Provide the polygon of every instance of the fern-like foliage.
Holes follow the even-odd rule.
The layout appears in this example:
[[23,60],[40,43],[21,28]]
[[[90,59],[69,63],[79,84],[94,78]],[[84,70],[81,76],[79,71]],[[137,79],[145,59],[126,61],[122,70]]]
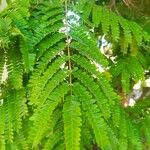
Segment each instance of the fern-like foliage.
[[[88,27],[93,28],[94,28],[95,36],[100,35],[100,36],[105,35],[109,41],[113,44],[112,51],[113,51],[113,55],[118,57],[116,60],[117,64],[110,64],[110,65],[112,69],[112,74],[114,79],[120,77],[121,81],[120,83],[119,83],[124,93],[127,94],[131,89],[131,82],[134,83],[138,81],[136,80],[143,80],[144,78],[144,70],[147,70],[146,62],[143,62],[147,59],[146,56],[148,53],[143,54],[143,50],[142,45],[146,43],[149,43],[150,38],[148,33],[144,31],[144,29],[134,22],[126,19],[121,16],[115,14],[115,13],[108,9],[107,5],[103,6],[100,5],[100,2],[96,2],[84,0],[85,1],[79,1],[79,2],[76,6],[76,10],[80,11],[81,14],[84,19],[83,21]],[[114,80],[114,84],[116,84],[116,80]],[[127,70],[128,66],[130,71]],[[125,62],[127,65],[123,65]],[[89,13],[84,13],[84,12],[88,12]],[[120,69],[120,73],[119,75],[119,71]],[[131,60],[131,65],[130,63]]]
[[121,77],[121,83],[124,91],[127,93],[131,90],[130,83],[133,78],[136,82],[137,81],[141,79],[144,80],[144,69],[142,65],[138,60],[137,57],[133,56],[126,56],[128,57],[121,58],[117,61],[120,63],[116,65],[112,65],[115,67],[112,67],[112,74],[115,78],[114,79],[119,77],[120,75]]
[[[145,78],[144,71],[148,66],[144,60],[146,53],[141,54],[141,46],[149,42],[149,35],[139,26],[134,22],[129,21],[98,4],[93,0],[81,0],[75,5],[66,1],[43,1],[32,1],[14,0],[9,6],[0,16],[0,54],[0,75],[2,75],[4,65],[6,66],[8,74],[8,78],[1,86],[0,127],[0,149],[4,150],[11,149],[26,150],[30,149],[59,150],[82,150],[98,148],[105,150],[119,150],[136,149],[142,150],[145,144],[149,147],[148,139],[150,138],[148,132],[148,127],[144,128],[149,120],[146,114],[142,122],[135,122],[142,117],[136,119],[129,116],[130,112],[125,110],[120,104],[121,99],[116,92],[120,91],[114,86],[118,85],[126,93],[130,92],[132,83]],[[103,55],[97,45],[97,34],[107,34],[114,45],[114,53],[118,54],[117,63],[114,64]],[[80,14],[83,9],[85,11],[76,24],[71,22],[73,16],[69,16],[68,13],[74,7],[73,15]],[[102,74],[95,64],[97,64],[105,68],[111,68]],[[90,26],[94,26],[94,33],[89,32]],[[113,80],[109,77],[111,73]]]

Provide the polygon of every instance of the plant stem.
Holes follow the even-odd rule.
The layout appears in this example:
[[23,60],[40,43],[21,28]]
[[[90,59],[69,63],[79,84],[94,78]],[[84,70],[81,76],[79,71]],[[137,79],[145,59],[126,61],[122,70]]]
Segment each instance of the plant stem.
[[[67,13],[68,11],[68,0],[65,0],[65,13],[66,17],[65,15],[66,22],[65,27],[66,25],[67,32],[66,36],[67,40],[67,51],[69,59],[68,62],[69,74],[70,72],[69,77],[69,85],[72,86],[72,74],[71,76],[72,69],[71,58],[70,45],[69,39],[70,39],[68,28],[69,28],[68,23]],[[71,93],[72,95],[72,90]]]

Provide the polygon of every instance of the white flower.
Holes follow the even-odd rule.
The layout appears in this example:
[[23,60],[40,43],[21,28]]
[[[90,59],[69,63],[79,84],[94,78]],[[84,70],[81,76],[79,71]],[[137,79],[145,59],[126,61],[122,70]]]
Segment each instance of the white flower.
[[108,58],[110,58],[112,55],[113,54],[112,49],[112,44],[108,42],[105,38],[105,34],[102,36],[98,36],[98,40],[97,45],[100,49],[101,53],[107,57]]
[[94,33],[94,27],[89,30],[93,33]]
[[66,27],[68,26],[64,27],[63,27],[59,29],[59,33],[63,33],[66,34],[70,31],[70,27]]
[[70,39],[69,37],[66,41],[67,44],[70,44],[72,40],[71,36]]
[[139,79],[138,83],[136,83],[133,87],[134,90],[136,90],[140,89],[142,85],[142,81],[140,80]]
[[67,20],[69,25],[79,25],[80,16],[78,15],[74,12],[69,10],[67,13]]
[[150,78],[149,78],[145,80],[145,87],[150,87]]
[[65,67],[66,63],[64,63],[59,67],[63,70]]
[[133,107],[135,104],[136,103],[134,99],[132,98],[130,98],[128,103],[128,107],[129,106]]
[[97,70],[98,71],[102,73],[106,71],[104,67],[100,64],[99,64],[94,61],[90,63],[93,64],[96,66]]

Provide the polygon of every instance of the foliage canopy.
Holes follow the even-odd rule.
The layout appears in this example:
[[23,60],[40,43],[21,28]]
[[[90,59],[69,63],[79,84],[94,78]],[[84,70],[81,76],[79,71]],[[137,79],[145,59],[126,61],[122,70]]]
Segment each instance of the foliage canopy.
[[[149,69],[150,61],[149,59],[150,53],[149,49],[150,35],[146,30],[135,21],[126,18],[114,12],[108,8],[107,0],[105,5],[99,1],[91,0],[64,1],[56,0],[14,0],[0,15],[0,74],[2,79],[3,70],[5,65],[8,72],[8,77],[6,81],[1,83],[0,129],[0,149],[3,150],[29,150],[33,149],[56,150],[90,150],[98,147],[103,150],[140,150],[150,148],[150,125],[149,108],[150,106],[149,97],[138,103],[132,108],[124,108],[122,104],[127,95],[132,91],[132,86],[139,80],[144,80],[146,77],[144,71]],[[97,43],[98,35],[105,35],[108,40],[112,42],[113,56],[117,56],[115,63],[101,53]],[[104,72],[100,72],[95,64],[98,64],[104,68]],[[69,12],[74,13],[69,16]]]

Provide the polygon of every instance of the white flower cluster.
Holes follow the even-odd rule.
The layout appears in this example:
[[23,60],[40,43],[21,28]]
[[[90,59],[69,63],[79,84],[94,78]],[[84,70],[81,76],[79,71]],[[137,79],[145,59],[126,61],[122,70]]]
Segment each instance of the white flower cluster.
[[75,25],[78,26],[79,26],[80,16],[78,15],[74,12],[69,10],[66,15],[66,19],[65,17],[63,20],[64,27],[60,28],[59,31],[61,33],[68,34],[68,33],[70,30],[71,26]]
[[[118,63],[115,61],[116,57],[117,56],[113,56],[112,48],[112,44],[105,39],[105,35],[106,37],[105,33],[103,36],[98,36],[97,45],[97,46],[100,50],[100,51],[103,55],[109,59],[114,63]],[[106,71],[111,67],[108,67],[104,68],[101,64],[97,64],[95,61],[94,63],[96,66],[98,71],[102,72],[101,73]],[[94,32],[94,28],[93,28],[89,31]]]
[[98,36],[98,40],[97,45],[100,49],[101,53],[104,54],[108,59],[112,54],[112,44],[108,42],[105,38],[105,34],[102,36]]
[[69,10],[69,12],[68,10],[66,17],[67,15],[67,19],[68,23],[70,26],[73,25],[79,26],[80,16],[75,13],[75,12]]
[[117,56],[113,56],[112,45],[112,43],[108,42],[105,38],[106,35],[105,34],[102,36],[98,36],[97,46],[98,46],[102,54],[106,56],[108,58],[114,63],[117,63],[115,60]]
[[143,93],[143,88],[150,88],[150,78],[149,78],[144,81],[142,82],[140,79],[133,87],[133,91],[127,96],[128,100],[128,104],[126,104],[126,107],[129,106],[133,107],[135,105],[136,101],[137,101],[143,96],[144,92]]

